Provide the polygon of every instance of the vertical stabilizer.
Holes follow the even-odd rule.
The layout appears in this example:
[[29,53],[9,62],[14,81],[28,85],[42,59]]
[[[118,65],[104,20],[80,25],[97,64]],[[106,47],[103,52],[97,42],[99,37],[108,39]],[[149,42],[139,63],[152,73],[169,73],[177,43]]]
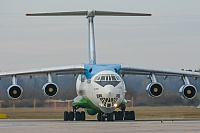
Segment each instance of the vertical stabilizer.
[[88,41],[88,46],[89,52],[88,50],[89,54],[89,64],[96,64],[96,54],[95,45],[95,41],[94,28],[93,17],[89,17],[88,20],[88,35],[89,33],[88,38],[89,36]]
[[[89,64],[96,64],[96,56],[95,41],[94,26],[94,21],[93,23],[94,19],[93,20],[94,16],[91,15],[87,17],[88,19],[88,46],[89,52],[88,50],[89,54]],[[94,13],[90,13],[92,14],[96,15]]]

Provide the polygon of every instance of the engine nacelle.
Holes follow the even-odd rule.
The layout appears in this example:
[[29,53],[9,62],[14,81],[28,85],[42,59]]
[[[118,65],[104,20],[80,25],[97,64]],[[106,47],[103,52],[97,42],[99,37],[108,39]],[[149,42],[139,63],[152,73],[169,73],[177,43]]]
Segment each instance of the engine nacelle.
[[182,98],[185,99],[192,99],[196,96],[197,92],[197,90],[195,86],[191,85],[184,85],[179,89],[179,93],[180,93]]
[[152,82],[149,84],[148,85],[146,88],[147,91],[150,97],[158,97],[162,94],[164,89],[162,85],[160,83],[156,82]]
[[53,97],[57,94],[59,89],[57,85],[54,83],[46,83],[42,88],[44,95],[48,97]]
[[21,86],[17,85],[13,85],[9,86],[9,88],[7,90],[8,97],[11,99],[18,99],[22,96],[23,90]]

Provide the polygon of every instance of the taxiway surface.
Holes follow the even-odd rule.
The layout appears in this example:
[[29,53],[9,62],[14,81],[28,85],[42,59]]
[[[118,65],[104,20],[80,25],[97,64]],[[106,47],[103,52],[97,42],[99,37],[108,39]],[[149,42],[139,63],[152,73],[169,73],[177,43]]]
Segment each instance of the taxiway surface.
[[0,132],[3,133],[108,133],[106,132],[113,133],[121,133],[123,132],[126,133],[132,132],[159,133],[200,133],[200,120],[172,120],[161,121],[159,120],[142,120],[132,121],[106,122],[88,121],[80,122],[82,121],[76,122],[77,121],[69,122],[65,122],[62,120],[28,120],[10,119],[6,119],[4,120],[0,120]]

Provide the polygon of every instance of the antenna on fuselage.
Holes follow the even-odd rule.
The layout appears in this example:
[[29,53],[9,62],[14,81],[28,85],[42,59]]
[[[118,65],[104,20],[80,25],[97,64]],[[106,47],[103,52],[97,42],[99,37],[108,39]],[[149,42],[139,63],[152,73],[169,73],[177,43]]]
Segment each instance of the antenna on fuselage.
[[61,12],[43,13],[27,13],[26,16],[86,16],[86,17],[88,20],[88,40],[89,58],[89,64],[96,64],[96,55],[95,42],[94,25],[93,18],[96,16],[151,16],[151,14],[142,13],[138,13],[120,12],[103,11],[89,10],[87,11],[77,11],[65,12]]

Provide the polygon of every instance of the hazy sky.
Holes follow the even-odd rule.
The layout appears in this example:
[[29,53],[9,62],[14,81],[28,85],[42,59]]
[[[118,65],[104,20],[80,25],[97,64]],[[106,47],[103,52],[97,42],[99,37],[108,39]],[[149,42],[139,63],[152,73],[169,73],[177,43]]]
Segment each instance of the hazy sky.
[[83,10],[92,9],[100,10],[137,12],[152,13],[153,17],[95,17],[95,32],[97,55],[97,63],[120,63],[154,67],[179,69],[183,68],[188,69],[196,69],[200,68],[200,0],[114,0],[0,0],[0,71],[25,69],[75,64],[88,63],[87,22],[86,17],[26,17],[25,14],[35,12],[45,12]]

